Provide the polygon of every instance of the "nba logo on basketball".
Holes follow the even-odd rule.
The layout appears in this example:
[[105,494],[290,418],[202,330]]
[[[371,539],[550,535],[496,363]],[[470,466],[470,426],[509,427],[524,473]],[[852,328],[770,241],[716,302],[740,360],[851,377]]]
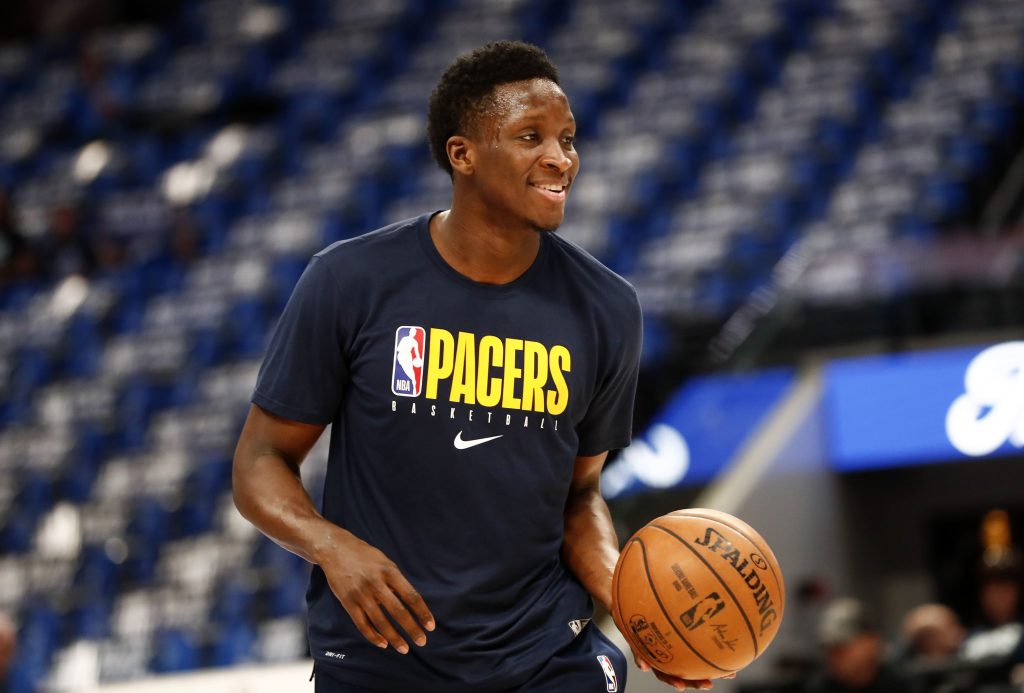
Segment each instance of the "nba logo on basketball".
[[617,676],[612,663],[609,657],[605,655],[597,655],[596,658],[600,664],[603,670],[606,682],[606,690],[610,693],[614,693],[618,691]]
[[425,329],[418,326],[401,326],[396,330],[393,362],[392,391],[395,395],[411,397],[419,396],[422,388],[425,341]]

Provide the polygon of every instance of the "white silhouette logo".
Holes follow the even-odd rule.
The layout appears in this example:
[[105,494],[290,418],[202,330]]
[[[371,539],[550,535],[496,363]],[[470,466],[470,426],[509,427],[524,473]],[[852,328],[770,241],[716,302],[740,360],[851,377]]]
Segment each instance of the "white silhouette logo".
[[422,366],[423,361],[420,352],[419,343],[416,338],[416,327],[410,327],[408,333],[399,339],[396,346],[396,358],[403,371],[410,380],[416,380],[416,369]]
[[976,457],[990,454],[1007,442],[1019,448],[1024,446],[1024,340],[996,345],[979,353],[968,366],[965,376],[965,393],[957,397],[948,410],[945,423],[947,435],[953,446],[963,454]]
[[602,668],[606,681],[606,691],[609,693],[615,693],[618,691],[617,676],[610,658],[606,655],[597,655],[596,658]]
[[455,448],[461,450],[470,448],[503,437],[503,435],[499,435],[483,438],[468,440],[464,440],[462,437],[462,431],[459,431],[454,440],[454,444]]
[[391,389],[395,395],[406,397],[418,397],[421,392],[423,377],[423,360],[426,332],[424,328],[419,326],[401,326],[396,329]]
[[585,618],[583,619],[574,619],[569,621],[568,624],[574,635],[574,636],[578,636],[586,626],[590,623],[591,619],[589,618]]

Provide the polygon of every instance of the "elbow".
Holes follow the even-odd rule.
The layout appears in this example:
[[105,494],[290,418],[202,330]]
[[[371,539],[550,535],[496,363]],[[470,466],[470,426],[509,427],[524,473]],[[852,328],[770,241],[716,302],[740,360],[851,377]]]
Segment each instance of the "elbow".
[[251,496],[246,481],[246,476],[244,469],[246,465],[243,457],[240,453],[236,452],[232,464],[231,482],[232,498],[235,507],[244,518],[250,519],[251,501]]

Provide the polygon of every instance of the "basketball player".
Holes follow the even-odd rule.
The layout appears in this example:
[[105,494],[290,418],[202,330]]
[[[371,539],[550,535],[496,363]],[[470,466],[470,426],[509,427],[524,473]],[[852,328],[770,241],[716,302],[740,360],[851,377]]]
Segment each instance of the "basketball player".
[[[385,691],[427,693],[525,691],[552,693],[625,690],[626,664],[621,652],[590,622],[593,599],[610,610],[612,576],[619,548],[598,481],[608,451],[628,445],[641,339],[641,313],[633,288],[584,252],[555,234],[579,166],[573,117],[555,69],[540,48],[517,42],[497,42],[460,58],[445,72],[431,97],[428,128],[433,154],[454,183],[451,207],[335,244],[316,255],[298,283],[268,348],[233,462],[234,496],[239,510],[273,540],[314,564],[307,596],[311,653],[314,658],[317,692]],[[333,424],[322,515],[300,485],[299,466],[327,424]],[[395,361],[409,350],[404,340],[423,329],[421,364],[399,363],[417,376],[394,386]],[[676,687],[710,688],[710,682],[663,678]]]

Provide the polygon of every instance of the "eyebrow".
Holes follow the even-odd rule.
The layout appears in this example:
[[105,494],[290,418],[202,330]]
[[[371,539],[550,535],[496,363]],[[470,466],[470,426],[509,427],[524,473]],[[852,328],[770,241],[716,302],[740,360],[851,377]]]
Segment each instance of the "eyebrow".
[[[524,123],[524,124],[544,119],[541,113],[528,111],[511,122],[519,123]],[[566,121],[567,124],[575,125],[576,123],[574,116],[571,113]]]

